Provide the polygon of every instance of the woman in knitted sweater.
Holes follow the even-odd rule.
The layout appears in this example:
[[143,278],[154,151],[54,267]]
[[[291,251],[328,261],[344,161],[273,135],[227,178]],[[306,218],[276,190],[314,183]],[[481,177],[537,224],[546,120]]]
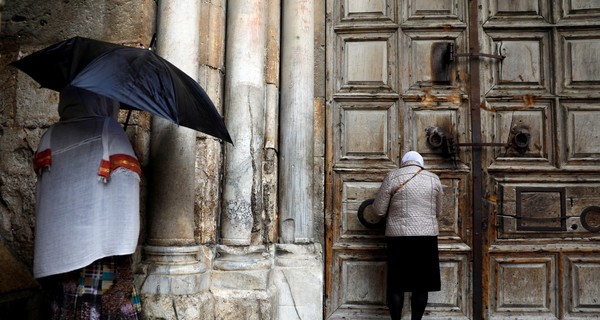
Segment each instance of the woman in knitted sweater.
[[381,217],[386,216],[386,229],[385,233],[388,253],[388,261],[387,298],[391,316],[393,320],[401,318],[404,296],[404,292],[411,292],[411,319],[422,319],[430,291],[439,291],[441,286],[437,237],[439,233],[437,219],[441,215],[443,196],[442,185],[437,175],[423,169],[424,164],[422,156],[414,150],[406,153],[402,159],[401,167],[387,174],[378,192],[373,205],[375,214]]

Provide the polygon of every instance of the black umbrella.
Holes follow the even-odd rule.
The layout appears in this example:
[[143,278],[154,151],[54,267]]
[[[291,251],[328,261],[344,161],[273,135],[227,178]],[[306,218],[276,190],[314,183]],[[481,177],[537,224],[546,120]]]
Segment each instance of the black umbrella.
[[132,108],[149,112],[178,124],[216,137],[228,142],[232,141],[221,116],[206,93],[197,82],[173,65],[150,50],[125,46],[81,37],[74,37],[41,50],[10,64],[28,74],[43,87],[58,91],[69,85],[79,87],[121,102],[121,106],[125,109]]

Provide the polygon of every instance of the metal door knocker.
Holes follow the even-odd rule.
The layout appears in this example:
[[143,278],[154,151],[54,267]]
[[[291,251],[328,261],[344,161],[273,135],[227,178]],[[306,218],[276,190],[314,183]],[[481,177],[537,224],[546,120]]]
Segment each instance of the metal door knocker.
[[369,215],[365,216],[365,209],[373,203],[375,199],[368,199],[364,201],[363,201],[360,206],[358,210],[357,216],[362,225],[370,229],[377,229],[381,228],[385,226],[386,220],[385,218],[379,219],[379,221],[378,221],[372,217],[369,217]]

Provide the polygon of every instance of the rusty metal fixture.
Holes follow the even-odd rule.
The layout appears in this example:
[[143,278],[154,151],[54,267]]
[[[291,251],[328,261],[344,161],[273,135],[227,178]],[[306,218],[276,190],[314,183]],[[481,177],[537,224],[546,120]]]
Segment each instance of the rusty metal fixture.
[[463,57],[474,58],[478,59],[480,57],[484,57],[496,59],[503,60],[507,57],[506,56],[493,54],[489,54],[476,52],[466,53],[454,53],[454,44],[450,42],[449,47],[449,60],[453,62],[455,57]]
[[456,151],[455,147],[454,149],[453,139],[446,136],[445,130],[439,127],[431,127],[426,130],[427,136],[427,141],[432,149],[441,149],[442,155],[443,157],[448,158],[452,156]]
[[441,147],[445,143],[446,139],[445,132],[442,128],[438,127],[431,127],[426,130],[428,139],[427,140],[431,148],[435,149]]
[[[427,136],[427,141],[431,148],[434,149],[442,148],[442,155],[445,157],[449,157],[456,153],[459,147],[503,147],[507,148],[513,145],[512,142],[505,143],[483,142],[461,143],[456,143],[452,137],[447,137],[444,130],[439,127],[431,127],[426,130]],[[520,139],[526,139],[526,137],[519,136]],[[528,145],[528,140],[524,142]]]
[[521,154],[525,154],[529,150],[530,138],[530,134],[529,129],[525,126],[519,125],[511,128],[511,138],[512,146]]
[[366,218],[364,214],[365,209],[373,203],[375,199],[368,199],[364,201],[363,201],[360,206],[357,213],[357,216],[362,225],[363,225],[368,228],[373,229],[377,229],[385,227],[386,222],[386,218],[383,218],[378,221],[369,221],[370,219]]
[[582,211],[580,218],[581,223],[584,228],[589,231],[595,233],[600,232],[600,207],[596,206],[589,206]]

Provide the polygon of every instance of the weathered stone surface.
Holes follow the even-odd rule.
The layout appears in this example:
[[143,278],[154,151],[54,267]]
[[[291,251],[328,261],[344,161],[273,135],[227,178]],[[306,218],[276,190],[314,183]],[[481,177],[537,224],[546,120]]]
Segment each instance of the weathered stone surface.
[[72,0],[67,1],[59,0],[40,1],[32,0],[23,0],[19,1],[7,1],[2,14],[4,21],[2,29],[4,35],[18,36],[27,42],[46,44],[57,42],[77,35],[100,39],[120,41],[124,43],[134,43],[148,45],[154,29],[154,13],[156,9],[156,2],[152,0],[102,0],[98,1]]
[[221,143],[215,139],[211,138],[198,138],[196,143],[195,198],[194,212],[195,216],[195,224],[194,235],[197,243],[207,244],[217,242],[220,206],[220,192],[222,151]]
[[148,320],[208,320],[215,319],[215,313],[214,309],[215,303],[214,299],[209,292],[205,292],[192,295],[171,296],[161,295],[141,295],[142,303],[142,318]]
[[215,320],[229,320],[234,319],[259,320],[278,319],[276,316],[276,308],[273,303],[276,297],[272,287],[271,290],[262,290],[258,291],[252,290],[212,290],[215,300]]
[[217,1],[202,1],[201,8],[201,18],[200,31],[201,35],[200,42],[199,64],[210,66],[212,68],[222,70],[224,66],[225,38],[225,32],[223,32],[226,28],[226,13],[225,2],[221,0]]
[[322,311],[323,305],[322,294],[324,286],[324,282],[322,249],[319,244],[297,245],[291,244],[278,244],[276,247],[276,256],[275,260],[276,266],[273,273],[273,285],[277,288],[278,296],[278,309],[279,319],[322,319]]

